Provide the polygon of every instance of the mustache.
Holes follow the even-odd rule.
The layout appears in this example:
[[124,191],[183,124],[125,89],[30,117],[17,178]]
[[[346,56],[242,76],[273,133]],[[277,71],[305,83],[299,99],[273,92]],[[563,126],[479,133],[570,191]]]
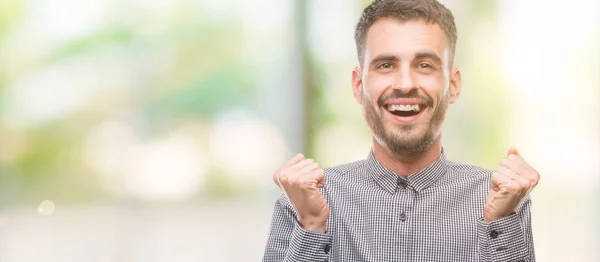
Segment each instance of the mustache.
[[400,90],[394,88],[393,92],[387,95],[381,97],[378,101],[379,108],[380,107],[382,107],[386,101],[390,99],[403,98],[408,98],[420,100],[428,106],[433,106],[433,100],[428,96],[421,94],[420,95],[418,91],[419,90],[413,89],[407,92],[404,92]]

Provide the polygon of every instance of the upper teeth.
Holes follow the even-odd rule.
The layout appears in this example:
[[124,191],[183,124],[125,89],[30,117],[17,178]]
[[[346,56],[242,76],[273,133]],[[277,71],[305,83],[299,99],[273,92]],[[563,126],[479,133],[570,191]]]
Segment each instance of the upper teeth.
[[393,105],[389,105],[388,108],[389,111],[414,111],[418,112],[421,110],[419,105],[418,104],[412,105],[401,105],[395,104]]

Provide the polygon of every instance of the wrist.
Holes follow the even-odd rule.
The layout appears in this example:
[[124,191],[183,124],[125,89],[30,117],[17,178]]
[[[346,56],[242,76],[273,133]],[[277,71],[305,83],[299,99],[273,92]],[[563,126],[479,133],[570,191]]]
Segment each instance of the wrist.
[[300,218],[298,222],[302,228],[308,231],[310,231],[320,233],[325,233],[326,231],[326,223],[327,219],[317,218]]
[[502,218],[507,217],[516,213],[515,211],[504,214],[496,214],[492,213],[484,212],[484,218],[483,216],[484,222],[491,222]]
[[490,215],[485,215],[484,213],[484,222],[488,222],[488,223],[498,219],[501,217]]

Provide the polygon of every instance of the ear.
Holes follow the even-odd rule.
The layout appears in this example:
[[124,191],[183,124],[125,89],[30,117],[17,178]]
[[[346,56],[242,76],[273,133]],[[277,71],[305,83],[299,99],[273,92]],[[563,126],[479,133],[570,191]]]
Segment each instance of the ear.
[[358,66],[356,66],[352,72],[352,82],[353,94],[356,101],[360,104],[362,104],[362,97],[363,93],[362,86],[362,69]]
[[452,70],[450,77],[450,97],[449,102],[452,104],[456,102],[460,96],[462,84],[462,79],[460,70],[458,68],[454,67]]

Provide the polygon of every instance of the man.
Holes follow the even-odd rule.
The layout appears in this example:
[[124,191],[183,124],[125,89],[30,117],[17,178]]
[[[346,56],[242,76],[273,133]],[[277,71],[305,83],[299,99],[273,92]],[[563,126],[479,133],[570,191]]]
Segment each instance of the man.
[[365,9],[356,28],[355,37],[360,65],[352,73],[353,94],[357,102],[363,106],[366,120],[372,133],[373,145],[368,157],[364,160],[325,169],[321,169],[317,163],[298,154],[282,166],[272,177],[284,193],[276,202],[271,229],[264,256],[265,261],[535,261],[531,230],[529,193],[538,183],[539,175],[521,156],[515,148],[509,148],[507,155],[493,171],[473,166],[454,163],[445,158],[441,140],[442,126],[448,105],[458,101],[461,88],[461,72],[452,64],[457,36],[453,14],[436,0],[377,0]]

